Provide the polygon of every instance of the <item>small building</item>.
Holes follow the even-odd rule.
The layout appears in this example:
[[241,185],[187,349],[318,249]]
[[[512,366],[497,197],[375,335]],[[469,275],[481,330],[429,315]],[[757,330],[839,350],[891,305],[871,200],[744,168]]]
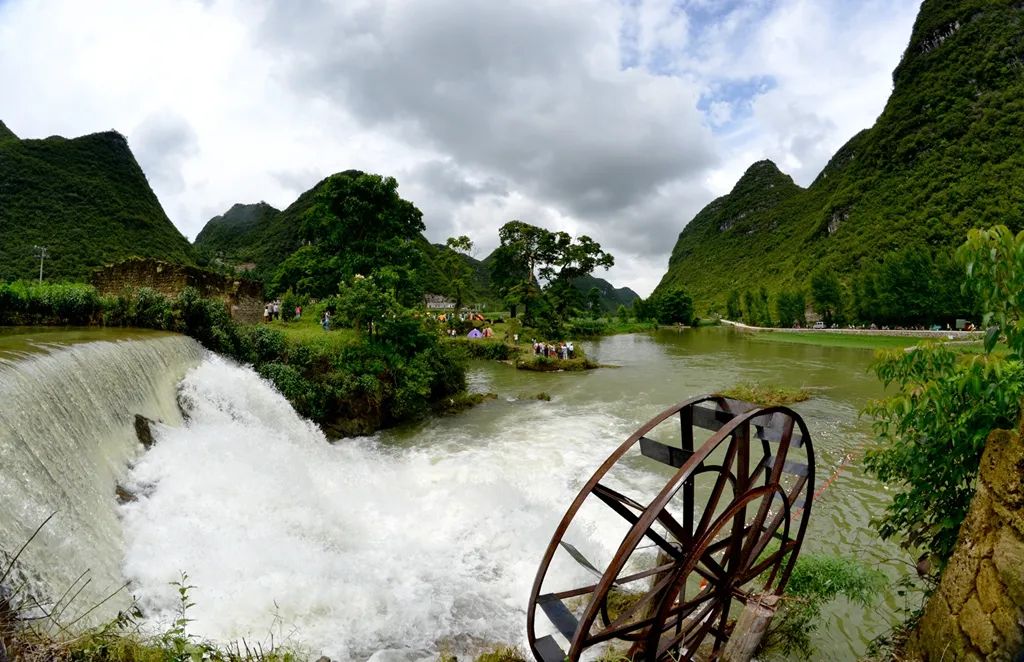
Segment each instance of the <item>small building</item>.
[[444,296],[433,294],[426,294],[424,298],[426,307],[429,310],[451,310],[455,308],[455,301]]
[[145,287],[152,289],[170,298],[176,297],[187,287],[194,287],[204,298],[222,299],[233,320],[244,323],[256,323],[262,321],[263,307],[263,293],[261,284],[254,281],[227,276],[195,267],[180,265],[149,258],[131,258],[118,263],[109,265],[94,271],[91,281],[101,295],[117,295],[127,290]]

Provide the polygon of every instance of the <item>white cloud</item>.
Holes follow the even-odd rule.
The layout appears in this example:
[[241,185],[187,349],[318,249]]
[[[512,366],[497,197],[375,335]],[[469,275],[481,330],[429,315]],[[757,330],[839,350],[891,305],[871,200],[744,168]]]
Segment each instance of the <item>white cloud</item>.
[[[591,235],[618,258],[608,280],[647,294],[659,280],[678,231],[713,196],[727,191],[751,161],[770,157],[802,184],[808,184],[836,148],[875,119],[890,91],[890,73],[906,43],[918,3],[913,0],[749,0],[724,3],[705,0],[508,0],[499,3],[428,0],[283,1],[103,0],[8,0],[0,5],[0,116],[20,137],[71,136],[114,128],[124,132],[170,217],[185,234],[195,236],[207,219],[236,203],[264,200],[282,209],[329,172],[356,168],[398,176],[403,194],[423,209],[430,239],[469,233],[483,254],[497,243],[497,227],[512,218]],[[773,85],[747,88],[745,98],[717,98],[699,111],[698,100],[727,81],[771,80]]]

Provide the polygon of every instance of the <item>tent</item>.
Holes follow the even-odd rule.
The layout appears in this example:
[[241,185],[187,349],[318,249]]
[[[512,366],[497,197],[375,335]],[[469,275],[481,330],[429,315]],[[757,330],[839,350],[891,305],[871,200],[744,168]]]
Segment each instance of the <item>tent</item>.
[[482,333],[477,329],[473,328],[467,335],[467,338],[478,339],[482,337]]

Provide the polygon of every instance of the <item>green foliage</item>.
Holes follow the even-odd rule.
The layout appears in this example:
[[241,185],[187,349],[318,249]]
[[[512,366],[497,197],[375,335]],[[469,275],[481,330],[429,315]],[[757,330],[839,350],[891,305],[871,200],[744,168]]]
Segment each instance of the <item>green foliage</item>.
[[565,232],[553,232],[514,219],[499,229],[500,247],[494,252],[491,267],[492,283],[514,313],[519,306],[523,305],[525,324],[537,327],[548,326],[552,331],[565,319],[583,304],[579,291],[573,284],[576,279],[587,276],[598,266],[609,268],[614,264],[614,257],[603,251],[598,243],[583,234],[575,239]]
[[744,292],[742,298],[742,318],[745,323],[752,326],[764,327],[768,327],[772,326],[772,319],[769,307],[769,299],[767,291],[763,286],[756,292]]
[[986,337],[986,353],[992,350],[1001,333],[1005,333],[1010,354],[989,353],[978,355],[959,355],[942,346],[924,345],[913,351],[881,355],[873,369],[884,384],[894,390],[888,398],[870,403],[865,411],[872,416],[880,445],[866,454],[865,467],[882,481],[901,487],[877,527],[884,538],[896,537],[945,563],[950,557],[962,522],[968,510],[985,441],[994,428],[1014,427],[1020,416],[1024,385],[1022,305],[1019,294],[1024,272],[1024,234],[1015,237],[1003,226],[988,231],[974,230],[958,254],[967,266],[965,290],[977,293],[986,324],[992,324]]
[[970,317],[975,309],[974,298],[961,292],[964,271],[956,265],[949,250],[934,254],[923,246],[908,246],[887,256],[878,268],[860,274],[852,281],[853,313],[860,321],[889,325],[928,325],[942,321],[952,324],[957,317]]
[[526,662],[527,658],[518,647],[500,645],[483,652],[476,657],[474,662]]
[[44,277],[51,280],[85,280],[94,268],[133,256],[146,256],[183,264],[193,264],[191,247],[166,216],[123,136],[115,132],[105,132],[72,139],[53,137],[42,140],[0,140],[0,268],[0,281],[38,277],[39,261],[33,250],[34,245],[47,246],[49,255],[44,264]]
[[404,305],[412,305],[419,302],[422,291],[416,269],[423,259],[417,240],[424,229],[421,211],[397,194],[398,182],[393,178],[353,171],[347,171],[329,177],[319,185],[313,202],[302,217],[301,238],[309,244],[297,250],[280,264],[272,281],[274,289],[293,288],[297,293],[318,297],[333,294],[339,282],[387,268],[398,278],[397,292]]
[[254,257],[253,247],[260,241],[259,232],[276,216],[282,213],[265,202],[254,204],[234,204],[225,214],[211,218],[196,237],[195,247],[212,256],[235,263],[252,261]]
[[685,286],[701,311],[712,305],[721,308],[731,289],[752,291],[763,284],[773,293],[808,287],[808,275],[823,267],[835,272],[848,287],[856,275],[876,272],[888,254],[915,243],[946,252],[959,244],[969,228],[1004,223],[1016,232],[1024,228],[1024,216],[1019,185],[1024,165],[1024,62],[1020,40],[1022,16],[1019,3],[1002,0],[961,0],[949,2],[923,2],[904,55],[894,73],[894,91],[872,128],[859,133],[838,151],[808,189],[801,188],[769,162],[754,163],[729,194],[712,202],[684,227],[670,257],[669,269],[656,291]]
[[734,321],[739,321],[742,317],[741,297],[739,291],[733,288],[730,292],[726,305],[726,315],[729,320]]
[[599,319],[577,318],[572,318],[565,327],[567,335],[574,337],[594,337],[602,335],[607,332],[608,326],[604,321]]
[[887,582],[885,575],[852,559],[840,557],[804,553],[798,557],[790,579],[786,587],[781,608],[773,620],[762,646],[762,650],[780,654],[788,658],[795,654],[801,659],[814,659],[814,650],[809,637],[822,625],[821,610],[825,605],[840,596],[866,607],[870,606],[884,590]]
[[445,250],[439,253],[435,262],[445,279],[444,292],[454,299],[456,311],[462,310],[465,299],[471,290],[473,271],[470,265],[466,260],[467,255],[472,249],[472,242],[468,236],[464,236],[452,237],[446,241]]
[[66,283],[38,283],[21,281],[10,283],[0,283],[0,324],[59,324],[88,325],[100,316],[101,302],[94,288],[89,285]]
[[805,311],[806,309],[806,300],[803,291],[783,291],[778,294],[776,300],[776,316],[779,326],[785,328],[793,327],[798,324],[802,326],[806,325]]
[[456,348],[466,356],[472,358],[490,360],[509,360],[515,358],[521,351],[517,346],[493,339],[469,339],[464,337],[445,339],[446,343]]
[[822,269],[815,272],[812,276],[810,286],[811,299],[816,312],[821,315],[825,324],[829,325],[839,322],[843,315],[843,302],[844,298],[842,285],[836,273],[826,269]]
[[679,324],[690,325],[694,318],[694,310],[692,298],[687,293],[680,289],[674,289],[651,297],[650,302],[654,308],[657,321],[661,324]]

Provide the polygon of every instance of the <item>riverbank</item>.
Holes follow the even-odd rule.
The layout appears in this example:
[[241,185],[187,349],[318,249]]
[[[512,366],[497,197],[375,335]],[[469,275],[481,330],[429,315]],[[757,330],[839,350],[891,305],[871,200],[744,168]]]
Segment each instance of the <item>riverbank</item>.
[[804,329],[757,327],[723,319],[721,323],[739,331],[756,335],[759,340],[774,342],[868,349],[902,349],[913,346],[924,340],[957,343],[958,347],[968,349],[976,343],[980,344],[985,333],[981,331],[950,331],[855,329]]

